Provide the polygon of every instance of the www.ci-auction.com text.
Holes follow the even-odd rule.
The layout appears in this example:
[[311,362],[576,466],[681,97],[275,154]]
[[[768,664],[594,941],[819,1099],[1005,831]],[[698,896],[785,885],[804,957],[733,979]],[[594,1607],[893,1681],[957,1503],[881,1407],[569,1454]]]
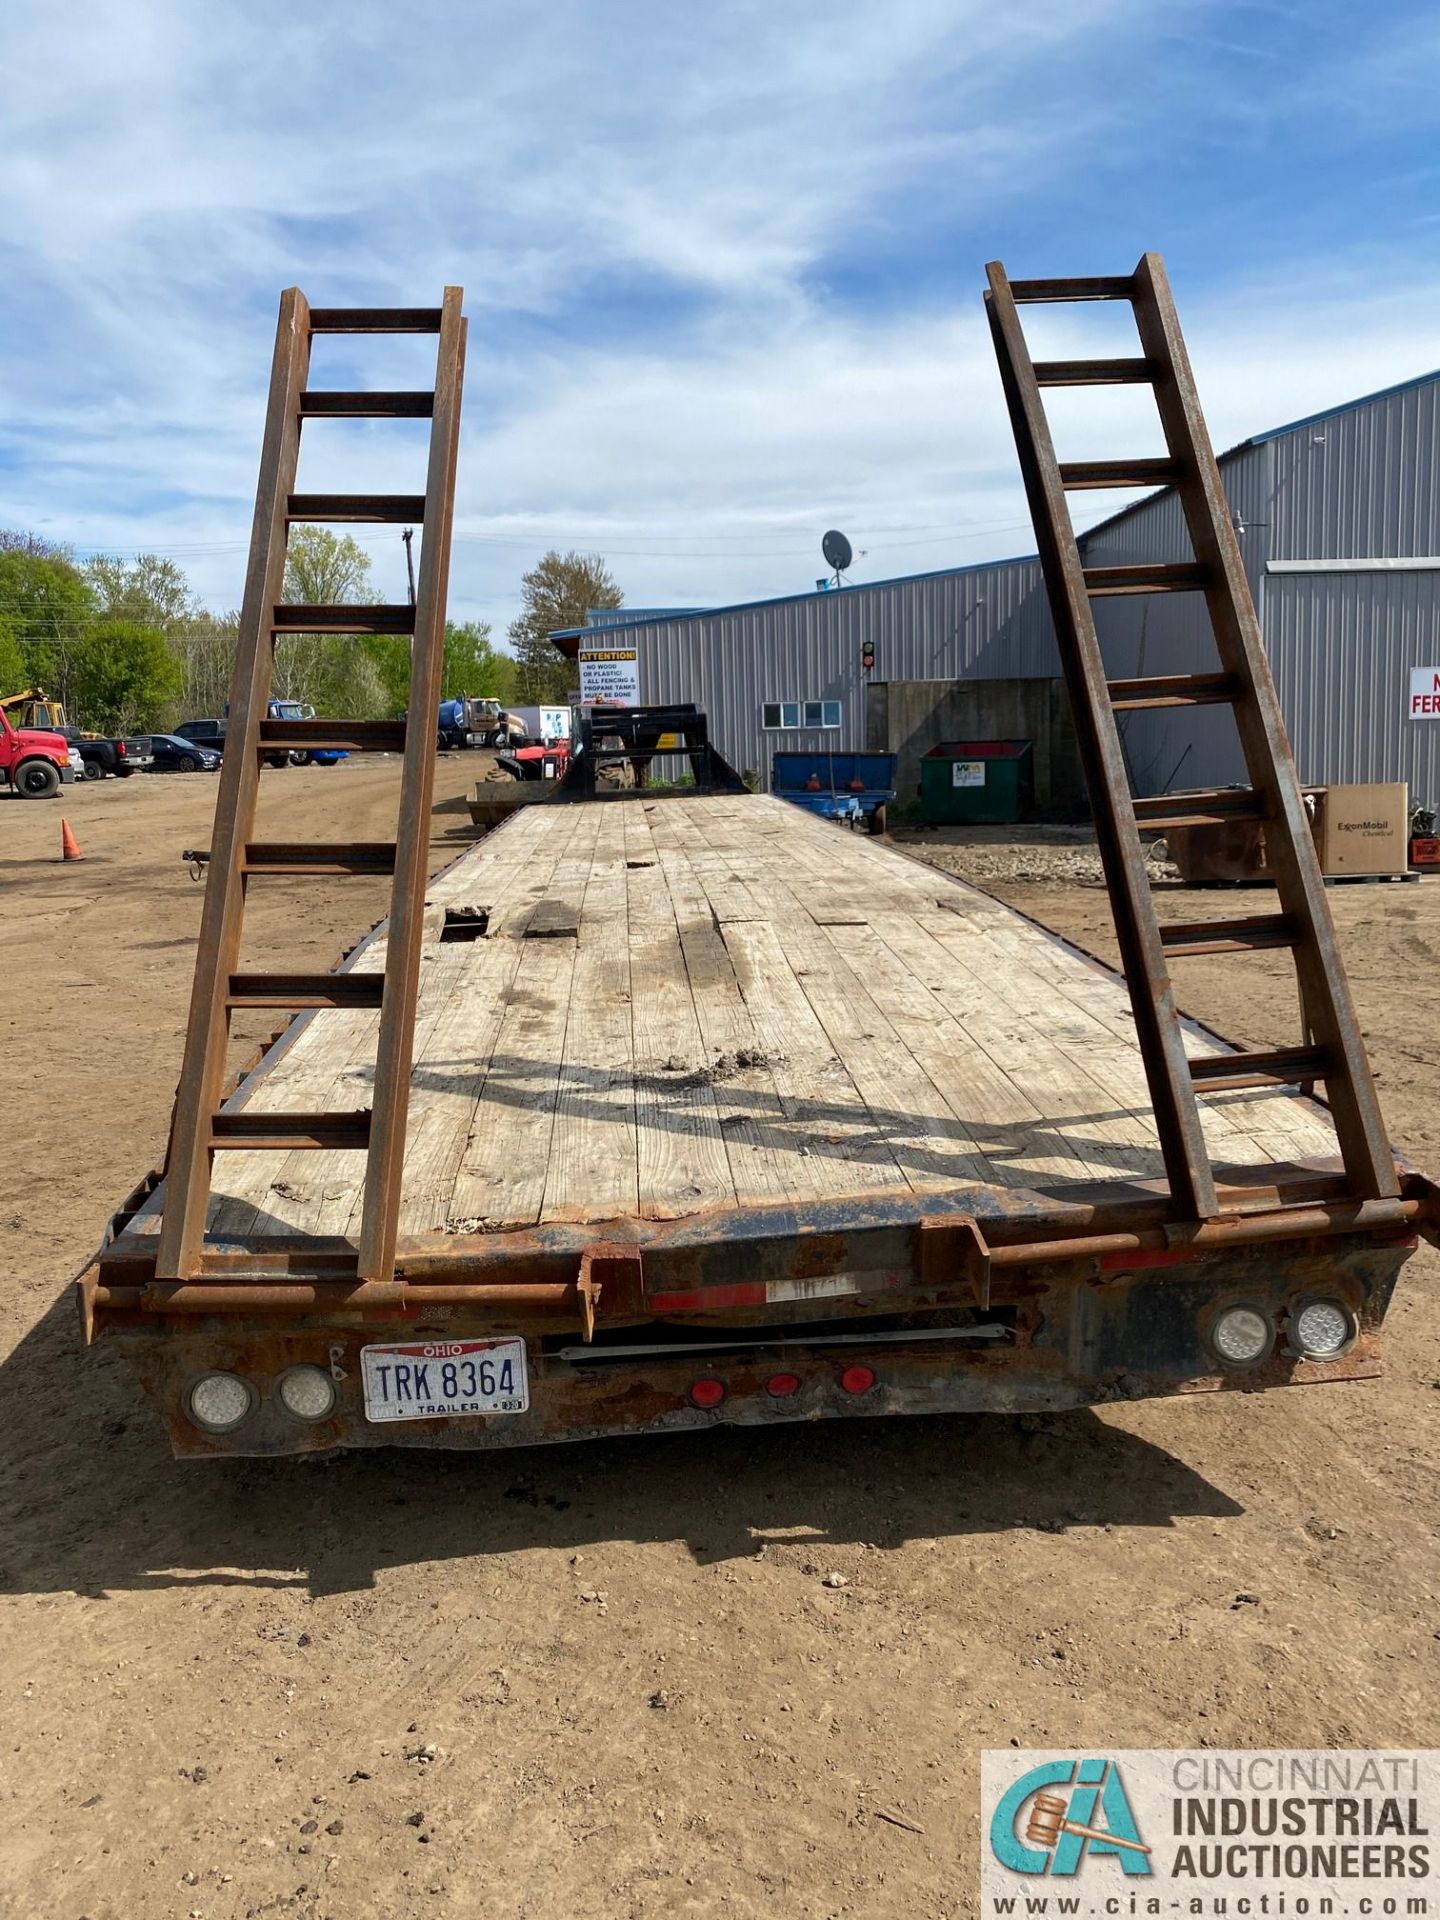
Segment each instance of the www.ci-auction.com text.
[[1293,1896],[1272,1892],[1242,1895],[1197,1893],[1187,1897],[1165,1897],[1123,1893],[1098,1899],[1056,1894],[993,1896],[987,1910],[999,1920],[1163,1920],[1166,1915],[1179,1915],[1184,1920],[1426,1920],[1431,1910],[1427,1894],[1378,1895],[1364,1894],[1347,1899],[1327,1894]]

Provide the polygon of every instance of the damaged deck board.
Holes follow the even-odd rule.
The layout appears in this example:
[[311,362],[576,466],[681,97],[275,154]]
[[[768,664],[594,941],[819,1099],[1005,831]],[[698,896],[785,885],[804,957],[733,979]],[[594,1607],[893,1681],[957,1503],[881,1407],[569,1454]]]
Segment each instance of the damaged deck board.
[[[522,808],[430,885],[401,1231],[488,1232],[554,1221],[673,1219],[728,1206],[991,1186],[1021,1188],[1161,1177],[1160,1158],[1124,983],[999,903],[883,846],[767,796],[716,796]],[[227,1237],[356,1233],[364,1157],[359,1152],[218,1155],[209,1231]],[[368,1103],[376,1015],[325,1010],[302,1018],[240,1094],[252,1111],[342,1109]],[[1235,1170],[1334,1155],[1334,1132],[1315,1106],[1277,1091],[1202,1097],[1206,1135],[1218,1163]],[[485,910],[482,938],[442,941],[445,908]],[[384,966],[383,930],[357,961],[367,970]],[[1213,1052],[1217,1043],[1195,1031],[1190,1051]]]

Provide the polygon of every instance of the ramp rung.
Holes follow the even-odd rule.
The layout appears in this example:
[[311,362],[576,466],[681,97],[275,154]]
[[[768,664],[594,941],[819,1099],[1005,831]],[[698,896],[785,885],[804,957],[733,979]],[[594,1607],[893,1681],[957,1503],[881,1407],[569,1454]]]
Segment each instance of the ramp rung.
[[406,722],[397,720],[373,721],[326,719],[283,720],[268,718],[259,723],[259,744],[262,749],[281,747],[293,750],[324,749],[351,752],[402,752],[406,743]]
[[306,974],[231,974],[226,1002],[233,1008],[380,1008],[383,994],[384,974],[353,971],[338,973]]
[[1207,675],[1185,675],[1113,680],[1107,683],[1112,706],[1117,711],[1124,711],[1220,704],[1237,700],[1239,687],[1230,674],[1218,673]]
[[286,518],[292,522],[397,524],[423,521],[425,502],[423,495],[297,494],[288,496]]
[[1111,567],[1089,567],[1084,569],[1085,586],[1092,597],[1147,593],[1202,591],[1209,583],[1208,569],[1196,562],[1183,563],[1160,563]]
[[337,634],[413,634],[415,609],[407,604],[384,604],[374,605],[281,603],[272,608],[272,630],[276,635],[319,632]]
[[250,843],[245,848],[243,871],[247,874],[337,875],[360,874],[390,875],[394,870],[396,845],[391,842],[374,843]]
[[210,1122],[210,1145],[217,1150],[283,1150],[311,1148],[317,1150],[366,1149],[369,1143],[371,1114],[369,1109],[313,1113],[240,1111],[215,1113]]
[[1268,817],[1260,797],[1250,790],[1238,789],[1181,793],[1133,800],[1136,821],[1143,827],[1157,829],[1237,822],[1262,822]]
[[1145,383],[1154,379],[1154,367],[1148,358],[1113,358],[1109,359],[1078,359],[1035,362],[1033,369],[1038,385],[1046,387],[1106,386]]
[[1162,944],[1167,957],[1184,957],[1292,947],[1297,944],[1296,928],[1286,915],[1257,915],[1226,920],[1169,923],[1159,927]]
[[1048,279],[1015,280],[1009,283],[1011,295],[1017,304],[1053,303],[1128,300],[1134,295],[1134,275]]
[[300,394],[300,418],[343,418],[366,419],[401,418],[428,418],[433,416],[434,394],[429,390],[381,391],[308,390]]
[[440,332],[442,311],[438,308],[365,308],[343,309],[312,308],[308,314],[311,334],[433,334]]
[[1191,1077],[1198,1091],[1203,1092],[1304,1083],[1325,1078],[1330,1066],[1330,1055],[1324,1047],[1295,1047],[1188,1059]]
[[1157,487],[1176,483],[1182,477],[1183,469],[1179,461],[1168,458],[1127,458],[1129,459],[1061,462],[1058,469],[1062,484],[1068,491]]

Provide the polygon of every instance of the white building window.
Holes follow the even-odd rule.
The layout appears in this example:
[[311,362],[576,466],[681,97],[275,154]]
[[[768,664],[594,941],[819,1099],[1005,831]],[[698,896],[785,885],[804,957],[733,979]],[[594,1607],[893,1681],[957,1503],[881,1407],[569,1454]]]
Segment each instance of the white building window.
[[842,725],[842,703],[835,701],[816,701],[781,701],[762,704],[762,729],[769,731],[809,729],[839,729]]

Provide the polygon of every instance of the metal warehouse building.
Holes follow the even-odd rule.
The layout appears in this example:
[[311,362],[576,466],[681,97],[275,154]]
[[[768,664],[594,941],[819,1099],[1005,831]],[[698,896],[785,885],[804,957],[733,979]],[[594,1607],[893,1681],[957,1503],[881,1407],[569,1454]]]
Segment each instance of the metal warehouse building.
[[[1410,669],[1440,666],[1440,371],[1248,439],[1219,457],[1221,469],[1302,779],[1307,783],[1406,780],[1415,800],[1440,801],[1440,721],[1409,718]],[[788,746],[864,747],[877,683],[1055,680],[1060,670],[1037,559],[1024,558],[703,611],[623,611],[591,618],[606,628],[606,646],[634,648],[642,702],[692,701],[708,713],[713,736],[733,763],[767,777],[772,752]],[[1134,712],[1122,726],[1136,792],[1150,794],[1243,781],[1244,770],[1228,708]],[[1172,594],[1117,597],[1095,603],[1107,671],[1114,678],[1214,670],[1213,646],[1200,595]],[[1191,558],[1178,499],[1168,488],[1128,507],[1081,537],[1086,560],[1101,566]],[[572,658],[592,627],[552,636]],[[875,659],[868,675],[861,662],[867,643]]]

